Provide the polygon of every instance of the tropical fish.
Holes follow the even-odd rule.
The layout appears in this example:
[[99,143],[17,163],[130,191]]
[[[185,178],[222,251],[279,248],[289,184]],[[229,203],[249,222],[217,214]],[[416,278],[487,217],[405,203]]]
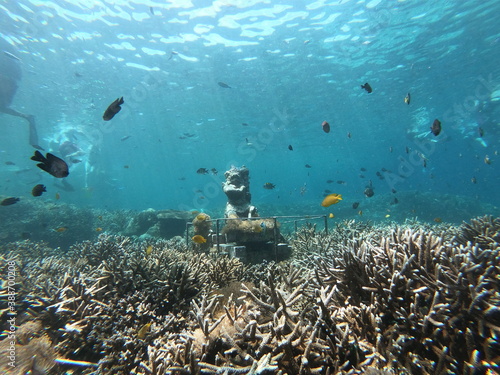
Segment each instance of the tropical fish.
[[352,206],[353,209],[357,209],[359,205],[359,202],[354,202]]
[[409,105],[411,100],[411,96],[410,93],[407,93],[407,94],[404,99],[404,102]]
[[12,205],[20,201],[20,198],[12,197],[11,197],[3,199],[0,203],[0,205],[5,206]]
[[372,91],[372,88],[369,83],[366,82],[364,85],[361,85],[361,88],[365,90],[369,93],[373,92]]
[[264,184],[263,187],[265,189],[271,190],[275,188],[275,185],[271,183],[268,182]]
[[196,173],[201,174],[207,174],[210,172],[205,168],[199,168]]
[[475,184],[477,183],[477,179],[474,177],[472,177],[471,180],[472,183]]
[[61,233],[67,230],[69,228],[65,227],[59,227],[55,229],[56,232]]
[[479,127],[478,128],[479,137],[480,137],[482,138],[484,134],[484,132],[483,128]]
[[332,213],[330,213],[329,216],[329,218],[333,218],[336,216]]
[[130,138],[132,136],[128,135],[123,137],[119,140],[124,141]]
[[437,223],[441,223],[442,221],[443,220],[439,217],[437,217],[432,220]]
[[323,121],[322,126],[322,128],[325,133],[329,133],[330,131],[330,126],[328,122],[327,121]]
[[333,193],[335,194],[330,194],[325,197],[321,204],[321,206],[326,207],[328,207],[332,205],[337,203],[342,200],[342,195]]
[[41,162],[36,165],[43,170],[57,178],[63,178],[69,175],[68,165],[65,161],[50,153],[47,153],[45,158],[38,150],[36,150],[34,156],[31,157],[31,160],[37,161]]
[[484,159],[484,163],[488,165],[492,164],[491,163],[491,160],[489,156],[487,154]]
[[60,198],[60,194],[57,192],[56,191],[55,198],[57,200],[61,199]]
[[117,99],[112,103],[110,104],[106,110],[103,115],[103,120],[108,121],[112,119],[121,109],[120,105],[124,104],[124,102],[123,97]]
[[371,186],[367,186],[369,187],[366,187],[364,191],[364,195],[367,197],[372,197],[374,194],[373,188]]
[[436,136],[438,136],[442,130],[441,123],[438,119],[435,119],[431,127],[430,128],[432,133]]
[[196,235],[192,237],[192,241],[197,244],[202,244],[207,242],[207,241],[203,236],[199,235]]
[[216,168],[212,168],[211,171],[213,175],[217,175],[218,173],[217,169]]
[[293,146],[291,145],[289,145],[288,148],[290,151],[293,151]]
[[137,338],[142,339],[140,340],[144,339],[149,331],[150,328],[152,324],[151,322],[145,324],[139,329],[137,334]]
[[308,164],[305,164],[305,168],[312,168],[312,166]]
[[147,257],[151,255],[152,253],[153,247],[154,246],[150,245],[145,249],[145,253]]
[[363,211],[361,210],[359,210],[358,213],[361,217],[363,215]]
[[11,161],[7,161],[6,160],[5,165],[15,165],[15,163]]
[[32,190],[32,195],[36,197],[40,196],[44,193],[42,192],[46,192],[46,187],[42,184],[38,184],[34,186]]
[[218,82],[218,85],[223,88],[231,88],[229,85],[223,82]]
[[104,228],[98,227],[94,230],[97,232],[101,232],[103,229]]

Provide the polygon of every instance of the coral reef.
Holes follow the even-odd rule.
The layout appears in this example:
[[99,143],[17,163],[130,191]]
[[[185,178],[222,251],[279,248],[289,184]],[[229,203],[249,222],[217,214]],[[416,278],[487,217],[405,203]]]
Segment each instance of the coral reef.
[[[235,220],[227,220],[225,225],[221,232],[227,236],[228,242],[236,242],[240,243],[257,242],[273,241],[275,234],[275,224],[274,220],[270,219]],[[279,240],[279,223],[276,223],[276,229],[278,238]]]
[[[4,276],[8,262],[15,262],[19,274],[17,280],[19,344],[29,360],[22,362],[24,371],[61,374],[69,369],[76,374],[443,374],[482,374],[499,372],[500,340],[500,249],[497,239],[498,218],[479,218],[455,228],[443,225],[439,235],[416,222],[382,227],[374,224],[345,221],[328,234],[309,226],[302,228],[292,239],[294,255],[292,259],[279,263],[270,262],[247,266],[235,259],[188,251],[184,243],[176,241],[137,241],[127,237],[102,234],[96,240],[76,244],[66,253],[56,252],[41,244],[39,249],[28,251],[29,242],[17,242],[1,248],[0,267]],[[34,351],[43,348],[48,365],[33,363]],[[0,298],[0,311],[5,311],[6,300],[4,291]]]

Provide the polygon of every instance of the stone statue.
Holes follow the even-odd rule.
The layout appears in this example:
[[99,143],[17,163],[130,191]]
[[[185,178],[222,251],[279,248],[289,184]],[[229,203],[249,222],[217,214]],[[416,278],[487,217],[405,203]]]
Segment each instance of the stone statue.
[[239,218],[258,217],[257,209],[250,204],[251,198],[249,183],[249,170],[243,165],[240,169],[232,165],[231,169],[225,172],[226,181],[222,184],[224,193],[227,195],[228,201],[226,205],[225,214],[225,218]]

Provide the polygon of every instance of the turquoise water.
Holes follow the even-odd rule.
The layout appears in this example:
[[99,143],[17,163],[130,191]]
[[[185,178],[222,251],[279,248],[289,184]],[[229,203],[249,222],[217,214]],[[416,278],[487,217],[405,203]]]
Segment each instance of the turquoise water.
[[[228,167],[246,165],[250,170],[252,203],[266,213],[266,206],[280,207],[280,214],[303,213],[305,207],[321,213],[350,208],[353,202],[364,204],[379,198],[379,216],[400,206],[387,204],[398,197],[399,204],[408,204],[414,191],[437,197],[428,201],[433,216],[439,213],[440,195],[450,195],[495,207],[500,205],[499,184],[500,32],[497,16],[500,9],[499,1],[308,1],[168,1],[0,1],[1,36],[15,50],[23,75],[11,108],[35,116],[42,148],[61,156],[60,144],[69,140],[82,150],[65,181],[73,187],[73,191],[34,165],[25,119],[0,114],[1,197],[54,201],[57,192],[61,202],[83,207],[114,209],[182,209],[221,213],[227,200],[220,187]],[[101,118],[108,105],[123,95],[123,109],[108,123]],[[345,197],[338,205],[325,209],[320,206],[326,189]],[[40,182],[47,186],[47,192],[40,198],[31,197],[31,188]],[[442,122],[442,134],[435,136],[428,131],[435,118]],[[362,194],[371,179],[375,194],[371,199]],[[218,174],[196,174],[198,168],[217,169]],[[374,90],[369,94],[359,86],[367,81]],[[322,121],[330,122],[331,133],[322,132]],[[276,185],[274,191],[262,188],[267,181]],[[412,95],[409,106],[403,101],[408,92]]]

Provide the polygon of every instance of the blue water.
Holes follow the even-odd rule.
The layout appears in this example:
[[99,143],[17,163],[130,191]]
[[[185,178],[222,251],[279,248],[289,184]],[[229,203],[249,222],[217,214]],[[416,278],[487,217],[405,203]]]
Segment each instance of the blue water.
[[[68,139],[82,150],[66,179],[75,191],[65,191],[58,180],[39,170],[29,158],[33,152],[27,141],[27,126],[25,120],[0,113],[1,195],[52,201],[58,192],[63,202],[85,207],[117,209],[175,209],[222,210],[227,199],[220,188],[224,172],[232,165],[250,168],[252,203],[262,208],[269,204],[291,208],[306,205],[319,206],[326,188],[345,197],[341,204],[367,200],[363,192],[371,179],[376,197],[414,191],[455,195],[499,206],[500,124],[500,27],[498,21],[500,1],[451,1],[266,1],[232,0],[212,2],[196,1],[70,1],[0,0],[1,36],[16,49],[24,75],[11,107],[36,116],[41,147],[60,156],[60,144]],[[102,120],[103,112],[112,101],[123,95],[125,102],[121,111],[109,123]],[[48,192],[40,198],[30,197],[31,187],[38,183],[46,184]],[[436,117],[442,122],[443,132],[437,137],[428,130]],[[195,173],[201,167],[218,169],[218,175]],[[367,81],[373,88],[371,95],[359,87]],[[322,132],[323,120],[331,124],[331,133]],[[261,188],[266,181],[277,185],[273,191]],[[411,105],[405,104],[404,97],[411,92]],[[232,88],[222,88],[217,82],[224,82]]]

